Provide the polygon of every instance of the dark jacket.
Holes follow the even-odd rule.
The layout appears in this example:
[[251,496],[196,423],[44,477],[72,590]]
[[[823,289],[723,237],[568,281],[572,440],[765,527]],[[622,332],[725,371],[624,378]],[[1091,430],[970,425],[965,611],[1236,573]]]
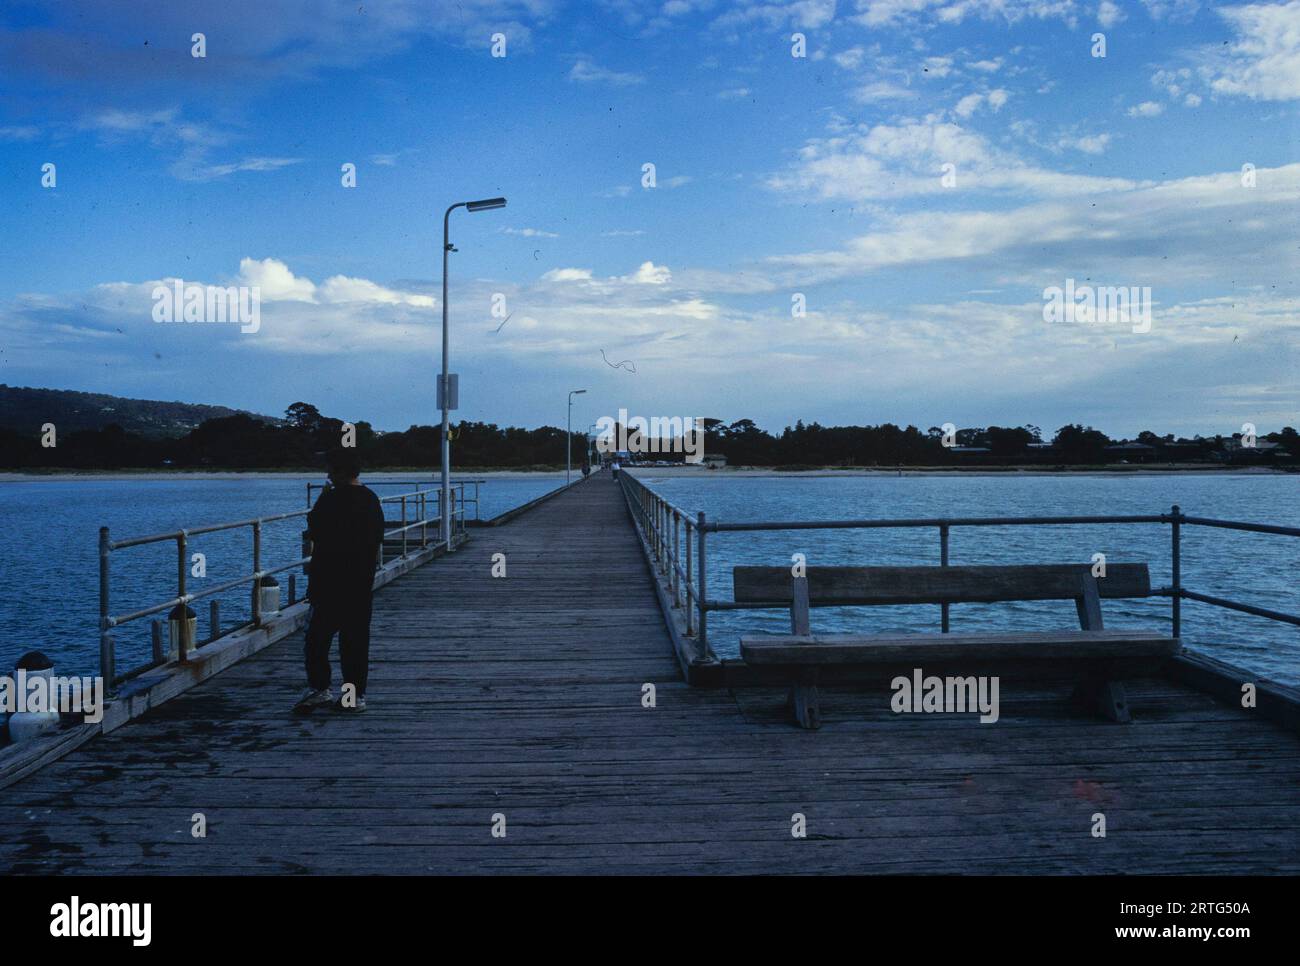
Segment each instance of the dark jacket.
[[333,595],[369,595],[372,586],[379,548],[384,535],[384,518],[381,504],[374,492],[361,485],[346,485],[327,488],[307,516],[308,534],[314,546],[308,569],[309,575],[308,597],[317,603]]

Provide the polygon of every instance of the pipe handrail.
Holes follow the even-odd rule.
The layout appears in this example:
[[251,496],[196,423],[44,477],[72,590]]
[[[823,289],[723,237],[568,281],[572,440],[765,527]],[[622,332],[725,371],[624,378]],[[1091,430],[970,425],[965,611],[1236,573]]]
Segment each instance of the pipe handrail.
[[[1165,514],[999,517],[960,517],[806,521],[708,521],[702,510],[695,521],[685,510],[660,496],[625,469],[619,474],[624,496],[645,539],[646,550],[654,566],[669,577],[673,606],[686,606],[687,637],[696,636],[699,660],[713,660],[707,640],[707,616],[709,612],[786,608],[788,604],[742,603],[708,598],[706,590],[706,534],[831,529],[877,529],[936,528],[940,536],[940,566],[949,566],[949,537],[951,528],[1037,525],[1158,524],[1171,526],[1172,585],[1151,590],[1148,596],[1170,598],[1172,637],[1181,637],[1181,601],[1191,600],[1272,620],[1300,626],[1300,616],[1184,589],[1181,577],[1181,528],[1184,524],[1232,530],[1300,537],[1300,528],[1184,515],[1176,504]],[[682,553],[675,533],[678,520],[686,521],[686,568],[681,566]],[[693,526],[699,543],[693,560],[690,554],[690,531]],[[942,631],[949,633],[948,604],[942,606]],[[665,520],[672,520],[672,539],[664,538]],[[685,594],[680,593],[674,576],[685,582]],[[698,587],[692,587],[692,577],[698,581]]]
[[[310,508],[239,520],[210,524],[113,541],[106,526],[101,528],[99,546],[100,570],[99,614],[101,675],[109,692],[119,683],[166,662],[157,656],[150,662],[119,675],[116,670],[116,645],[111,631],[126,624],[215,596],[245,584],[252,584],[252,619],[248,624],[230,628],[262,625],[261,583],[264,578],[310,564],[310,554],[272,568],[261,565],[261,534],[263,525],[307,516]],[[177,593],[167,600],[138,610],[114,615],[111,610],[111,560],[112,552],[162,542],[175,542],[177,550]],[[251,527],[253,534],[253,572],[192,592],[187,591],[189,541],[191,537]],[[429,497],[435,495],[435,505],[441,502],[441,489],[421,489],[378,497],[379,503],[396,503],[402,505],[402,524],[385,530],[384,539],[400,537],[403,546],[399,559],[409,555],[411,543],[417,551],[428,547]],[[450,518],[454,521],[449,539],[433,541],[433,545],[452,544],[457,534],[465,534],[468,502],[477,504],[477,480],[463,480],[452,484]],[[179,660],[184,662],[195,642],[190,640],[189,618],[181,620],[178,634]],[[475,499],[467,499],[466,484],[475,483]],[[295,577],[290,577],[290,604],[294,603],[293,590]],[[421,531],[420,537],[412,541],[407,536],[413,530]],[[385,556],[381,544],[378,563],[382,565]],[[414,520],[408,514],[408,509],[414,512]]]

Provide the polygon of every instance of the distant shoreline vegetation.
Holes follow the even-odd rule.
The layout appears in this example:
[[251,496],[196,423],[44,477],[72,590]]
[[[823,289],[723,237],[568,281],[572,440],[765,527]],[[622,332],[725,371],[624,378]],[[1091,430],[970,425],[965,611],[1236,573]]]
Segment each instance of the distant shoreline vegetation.
[[[0,388],[8,393],[0,410],[0,469],[35,472],[65,470],[316,471],[325,451],[340,444],[346,427],[367,470],[398,470],[434,466],[441,442],[440,426],[416,426],[400,432],[379,432],[363,421],[347,424],[302,401],[291,404],[281,419],[225,410],[186,429],[174,419],[162,434],[145,401],[59,391]],[[705,418],[705,460],[708,464],[785,471],[912,468],[949,469],[1032,468],[1042,470],[1127,467],[1173,468],[1300,467],[1300,436],[1291,426],[1270,434],[1180,438],[1147,431],[1130,440],[1113,440],[1101,431],[1079,424],[1066,425],[1048,437],[1033,426],[975,428],[895,426],[828,426],[800,422],[773,435],[746,418],[731,422]],[[487,469],[547,471],[563,467],[565,431],[551,426],[529,429],[463,420],[451,428],[456,470]],[[653,456],[657,466],[682,462],[682,447],[665,445]],[[574,468],[581,466],[589,451],[585,433],[571,434]],[[77,403],[60,425],[61,412],[43,413],[33,402],[69,407],[69,397]],[[178,403],[156,403],[170,415],[212,408]],[[137,417],[128,429],[113,418],[122,409]],[[17,397],[28,405],[8,405]]]

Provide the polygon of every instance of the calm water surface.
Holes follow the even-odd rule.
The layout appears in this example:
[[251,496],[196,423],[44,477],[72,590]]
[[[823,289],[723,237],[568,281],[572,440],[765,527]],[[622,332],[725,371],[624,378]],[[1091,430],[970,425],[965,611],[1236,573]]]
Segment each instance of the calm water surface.
[[[682,509],[726,522],[984,516],[1159,514],[1178,504],[1186,514],[1233,520],[1300,526],[1300,476],[1276,475],[844,477],[727,477],[700,471],[700,477],[666,477],[644,469],[637,477]],[[737,565],[788,565],[794,553],[804,553],[810,565],[931,565],[939,563],[938,530],[930,529],[803,531],[709,534],[707,575],[712,597],[731,600],[731,568]],[[1148,562],[1154,588],[1171,581],[1169,525],[1149,525],[953,528],[950,537],[950,563],[957,565],[1087,562],[1099,551],[1111,562]],[[1288,613],[1300,613],[1300,538],[1184,526],[1182,544],[1182,577],[1184,588]],[[1185,600],[1182,633],[1188,645],[1282,682],[1300,686],[1300,628]],[[1073,603],[1066,601],[952,606],[953,630],[1047,629],[1078,626]],[[815,609],[814,631],[879,630],[938,631],[938,606]],[[789,632],[788,612],[753,611],[710,614],[710,644],[721,657],[736,657],[741,632]],[[1170,628],[1170,601],[1158,599],[1102,601],[1107,627]]]
[[[319,476],[227,479],[27,481],[0,484],[0,563],[7,591],[0,600],[0,668],[7,674],[20,654],[37,648],[52,656],[60,673],[87,674],[98,670],[98,528],[108,526],[115,540],[302,509],[306,507],[306,483],[320,481]],[[175,595],[176,545],[173,541],[113,552],[111,609],[118,615],[154,605]],[[206,554],[206,578],[188,577],[191,592],[251,573],[252,528],[191,537],[188,550]],[[480,517],[487,519],[563,484],[563,474],[539,474],[529,477],[493,480],[480,485]],[[300,557],[301,517],[263,527],[263,566],[274,567]],[[147,662],[151,653],[149,619],[128,623],[117,631],[117,662],[119,673]],[[250,619],[250,595],[246,586],[219,595],[222,624],[227,627]],[[416,487],[377,485],[385,479],[411,480],[411,474],[367,475],[379,496],[408,492]],[[195,603],[201,641],[209,635],[207,598]],[[388,519],[400,518],[400,508],[388,505]],[[283,598],[287,598],[287,574],[281,576]],[[300,576],[298,594],[306,588]]]

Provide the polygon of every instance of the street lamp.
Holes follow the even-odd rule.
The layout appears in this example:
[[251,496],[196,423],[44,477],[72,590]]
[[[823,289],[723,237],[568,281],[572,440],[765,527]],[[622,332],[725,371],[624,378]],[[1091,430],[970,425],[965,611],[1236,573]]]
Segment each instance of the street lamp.
[[438,395],[442,412],[441,453],[441,531],[449,553],[452,549],[451,540],[449,414],[452,403],[449,380],[448,279],[448,253],[455,250],[449,240],[449,217],[452,211],[463,206],[469,213],[506,207],[506,198],[500,197],[453,204],[447,209],[444,216],[442,299],[442,369]]
[[566,486],[569,482],[571,467],[571,419],[572,397],[576,394],[583,394],[588,391],[584,389],[570,391],[568,395],[568,416],[566,422]]

